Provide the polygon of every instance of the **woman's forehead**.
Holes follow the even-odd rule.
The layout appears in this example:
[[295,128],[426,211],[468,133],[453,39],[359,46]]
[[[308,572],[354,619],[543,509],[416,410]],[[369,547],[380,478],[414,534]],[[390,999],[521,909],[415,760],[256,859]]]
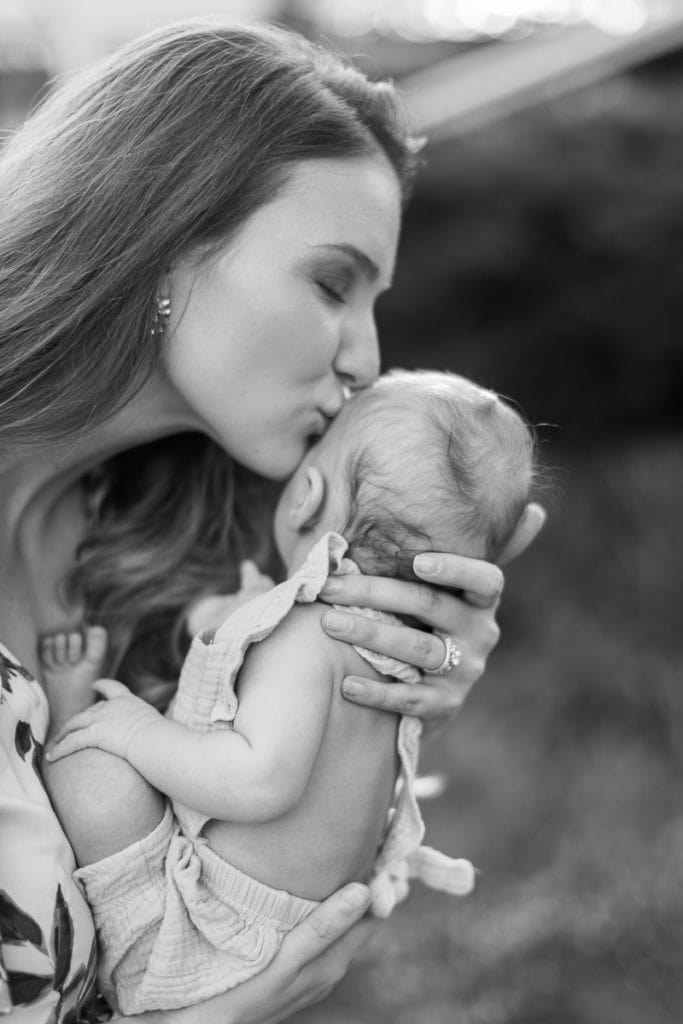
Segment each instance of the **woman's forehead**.
[[253,218],[276,225],[306,239],[311,244],[358,243],[358,238],[367,238],[367,244],[397,244],[401,216],[401,198],[399,181],[392,167],[380,154],[346,158],[305,160],[293,164],[284,185],[272,201],[255,212]]

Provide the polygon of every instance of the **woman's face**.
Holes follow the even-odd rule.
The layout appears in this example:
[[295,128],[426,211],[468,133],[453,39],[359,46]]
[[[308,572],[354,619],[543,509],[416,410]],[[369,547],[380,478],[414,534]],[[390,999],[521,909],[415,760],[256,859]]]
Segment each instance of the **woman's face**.
[[391,284],[400,224],[400,190],[396,174],[382,155],[351,158],[308,160],[295,164],[285,186],[274,200],[260,207],[218,254],[202,261],[193,252],[170,272],[160,291],[169,293],[172,310],[166,336],[165,372],[175,396],[190,423],[210,435],[237,460],[265,476],[280,479],[291,475],[314,438],[321,435],[343,404],[345,389],[355,390],[372,384],[379,371],[379,354],[373,308],[377,296]]

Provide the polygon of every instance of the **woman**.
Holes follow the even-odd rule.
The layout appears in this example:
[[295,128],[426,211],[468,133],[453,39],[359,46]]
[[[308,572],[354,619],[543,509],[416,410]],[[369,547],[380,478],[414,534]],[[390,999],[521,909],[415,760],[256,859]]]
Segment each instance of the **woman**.
[[[370,385],[379,369],[372,304],[391,280],[402,205],[414,170],[416,146],[404,127],[393,93],[295,37],[272,30],[180,25],[144,38],[54,94],[6,150],[0,168],[0,573],[0,649],[3,770],[0,922],[6,1007],[22,1022],[75,1019],[88,1015],[96,950],[88,910],[71,878],[73,859],[36,770],[49,719],[36,654],[39,635],[94,619],[106,625],[113,640],[111,670],[150,700],[164,704],[182,658],[184,627],[190,605],[208,592],[234,590],[239,563],[248,554],[264,565],[269,505],[257,481],[287,478],[352,390]],[[503,576],[491,566],[442,554],[414,569],[423,579],[464,594],[371,577],[342,580],[330,600],[404,613],[457,638],[463,660],[414,694],[402,686],[346,680],[349,700],[435,719],[445,716],[480,673],[498,633],[493,618]],[[274,963],[255,980],[190,1010],[158,1015],[164,1020],[277,1022],[326,993],[360,948],[371,926],[357,923],[368,902],[364,886],[352,886],[333,897],[288,937]],[[449,668],[440,635],[350,618],[327,626],[332,635],[401,658],[431,672]],[[144,808],[137,775],[118,759],[90,750],[87,775],[59,762],[74,795],[70,814],[78,818],[81,787],[108,786],[115,772],[127,835]],[[541,516],[532,510],[519,550],[533,537]]]

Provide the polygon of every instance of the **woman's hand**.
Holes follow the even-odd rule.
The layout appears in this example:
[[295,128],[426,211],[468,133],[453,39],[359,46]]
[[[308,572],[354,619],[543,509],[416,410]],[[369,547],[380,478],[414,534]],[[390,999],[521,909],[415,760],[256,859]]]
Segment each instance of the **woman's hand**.
[[276,957],[264,971],[248,981],[205,1002],[179,1010],[149,1013],[134,1017],[118,1018],[120,1022],[146,1024],[276,1024],[328,995],[345,974],[349,966],[378,925],[374,918],[360,919],[368,908],[369,892],[366,886],[353,884],[332,895],[286,936]]
[[[420,687],[392,681],[385,683],[355,676],[344,679],[343,692],[347,698],[357,703],[419,717],[436,723],[448,717],[461,703],[471,687],[483,673],[487,658],[500,636],[495,616],[503,586],[503,574],[497,565],[440,551],[418,555],[413,562],[414,572],[426,583],[416,583],[387,578],[356,575],[334,576],[327,581],[320,598],[331,603],[373,608],[418,619],[435,632],[378,622],[362,616],[330,611],[323,616],[323,626],[331,636],[404,661],[427,673],[434,672],[444,661],[447,650],[444,637],[450,637],[460,653],[459,663],[443,674],[426,674]],[[545,521],[545,512],[537,504],[529,504],[499,558],[501,564],[517,556],[531,543]]]
[[[445,553],[433,553],[415,558],[414,568],[417,575],[430,581],[430,585],[387,578],[350,575],[331,578],[320,595],[322,600],[374,608],[416,618],[437,632],[432,633],[406,626],[383,623],[362,616],[331,611],[322,616],[323,626],[331,636],[390,656],[413,665],[426,673],[442,664],[447,649],[440,633],[452,638],[460,653],[460,663],[442,675],[425,674],[420,687],[398,682],[382,682],[355,676],[345,677],[342,688],[345,697],[357,703],[438,721],[446,718],[458,707],[473,684],[483,673],[487,658],[500,636],[494,617],[503,585],[503,575],[498,567],[485,562]],[[462,589],[463,597],[458,597],[444,588]]]

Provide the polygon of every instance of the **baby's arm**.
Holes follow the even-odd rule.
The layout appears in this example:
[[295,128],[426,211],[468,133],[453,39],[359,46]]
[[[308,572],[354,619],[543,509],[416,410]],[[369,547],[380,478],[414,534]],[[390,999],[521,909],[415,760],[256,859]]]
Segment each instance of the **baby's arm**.
[[87,747],[99,747],[126,759],[151,785],[176,800],[214,819],[261,822],[280,816],[299,802],[308,780],[325,728],[331,699],[334,674],[330,653],[333,644],[320,628],[320,605],[296,607],[272,635],[250,647],[239,675],[239,708],[233,729],[198,733],[167,719],[114,680],[99,680],[94,687],[107,699],[74,716],[57,735],[48,759],[57,759]]

